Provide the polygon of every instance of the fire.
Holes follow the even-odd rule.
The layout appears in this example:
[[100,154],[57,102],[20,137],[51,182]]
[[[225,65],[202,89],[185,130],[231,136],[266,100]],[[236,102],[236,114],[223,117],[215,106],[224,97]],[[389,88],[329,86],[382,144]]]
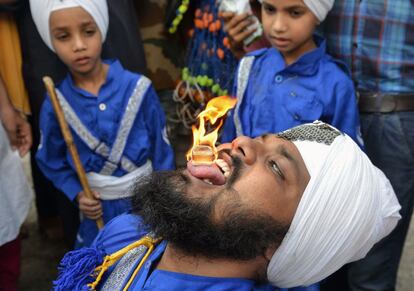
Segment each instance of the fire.
[[[200,164],[212,164],[217,158],[217,151],[215,144],[218,138],[218,130],[222,127],[224,120],[219,118],[224,116],[230,109],[234,107],[236,103],[236,99],[228,96],[221,96],[211,99],[208,103],[204,111],[201,112],[198,116],[199,124],[198,128],[194,125],[192,126],[193,138],[193,145],[186,155],[188,160],[193,159],[193,162]],[[212,132],[207,133],[206,126],[207,121],[214,126],[219,119],[219,123]]]

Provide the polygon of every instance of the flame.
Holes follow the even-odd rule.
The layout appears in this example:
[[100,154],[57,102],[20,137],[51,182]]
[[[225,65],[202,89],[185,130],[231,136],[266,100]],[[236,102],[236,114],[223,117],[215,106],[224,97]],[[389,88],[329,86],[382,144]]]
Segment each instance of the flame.
[[[236,99],[228,96],[222,96],[211,99],[204,110],[198,116],[199,124],[198,128],[194,125],[192,126],[193,138],[193,144],[192,148],[188,151],[186,156],[188,161],[191,159],[193,150],[200,145],[208,146],[212,149],[214,156],[214,160],[218,159],[217,158],[217,150],[215,144],[218,138],[218,130],[222,127],[224,120],[219,118],[224,116],[230,109],[234,107],[236,103]],[[218,120],[220,120],[218,125],[216,126],[214,130],[208,133],[206,131],[206,124],[208,121],[211,125],[215,125]]]

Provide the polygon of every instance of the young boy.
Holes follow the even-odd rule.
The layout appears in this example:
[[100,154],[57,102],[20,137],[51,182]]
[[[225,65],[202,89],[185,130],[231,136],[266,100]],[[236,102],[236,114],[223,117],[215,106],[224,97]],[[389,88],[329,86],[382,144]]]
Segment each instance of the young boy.
[[234,94],[238,99],[238,103],[231,116],[227,118],[222,138],[223,141],[231,141],[235,136],[244,135],[255,137],[265,133],[282,131],[293,126],[319,119],[331,124],[348,134],[362,146],[363,142],[359,134],[359,117],[356,104],[356,97],[353,85],[346,68],[343,64],[326,54],[325,41],[314,34],[315,28],[323,21],[333,4],[334,0],[262,0],[262,22],[265,36],[273,47],[252,52],[242,59],[239,65]]
[[74,164],[61,133],[51,102],[47,97],[41,111],[40,129],[43,137],[36,156],[40,168],[49,179],[72,200],[76,201],[85,217],[81,224],[76,245],[77,247],[90,245],[98,232],[94,219],[102,217],[105,222],[130,208],[129,187],[136,179],[149,173],[153,170],[165,170],[174,168],[173,151],[166,136],[165,125],[165,117],[151,83],[146,77],[126,71],[117,60],[101,60],[101,50],[108,26],[108,10],[106,0],[71,0],[57,1],[31,0],[30,5],[34,21],[43,40],[67,66],[70,72],[58,87],[58,97],[68,123],[72,131],[77,149],[95,197],[91,200],[85,196],[75,171]]

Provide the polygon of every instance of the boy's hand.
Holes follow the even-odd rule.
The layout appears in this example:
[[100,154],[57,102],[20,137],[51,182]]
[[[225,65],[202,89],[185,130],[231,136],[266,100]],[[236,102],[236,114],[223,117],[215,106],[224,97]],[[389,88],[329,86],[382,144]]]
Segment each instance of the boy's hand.
[[79,209],[83,212],[86,217],[90,219],[95,220],[101,217],[102,217],[103,213],[102,209],[102,205],[99,199],[100,197],[99,193],[93,190],[91,190],[91,191],[94,196],[93,200],[89,198],[85,195],[84,191],[79,192],[76,199],[77,199],[79,205]]
[[224,29],[227,33],[229,38],[230,48],[233,53],[238,59],[242,58],[245,54],[244,45],[243,41],[246,39],[256,31],[256,28],[250,28],[248,27],[254,23],[254,19],[250,17],[253,14],[249,13],[244,13],[236,15],[234,12],[221,12],[221,16],[224,22]]

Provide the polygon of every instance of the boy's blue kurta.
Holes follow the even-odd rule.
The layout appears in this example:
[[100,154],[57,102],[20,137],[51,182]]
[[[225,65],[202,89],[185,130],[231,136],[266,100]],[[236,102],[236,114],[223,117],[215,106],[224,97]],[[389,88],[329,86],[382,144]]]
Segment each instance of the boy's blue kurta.
[[[135,89],[137,82],[142,76],[125,70],[117,60],[104,61],[110,65],[105,82],[101,87],[97,96],[78,88],[74,84],[70,74],[65,78],[58,88],[82,122],[93,135],[108,146],[112,146],[114,142],[129,99]],[[157,96],[151,85],[146,92],[127,140],[123,155],[139,167],[151,159],[153,170],[166,170],[175,168],[173,151],[166,136],[165,127],[165,116]],[[40,123],[42,138],[36,157],[39,166],[45,176],[53,182],[55,186],[66,194],[73,201],[82,188],[76,173],[73,161],[67,148],[57,121],[50,99],[46,98],[42,107]],[[72,129],[73,138],[86,173],[93,172],[99,173],[103,167],[106,159],[88,147]],[[104,222],[108,221],[115,216],[129,209],[129,201],[119,199],[102,201]],[[86,219],[82,222],[80,233],[85,245],[89,245],[98,232],[94,222]],[[128,173],[118,166],[112,175],[120,177]]]
[[[258,50],[247,55],[255,57],[249,76],[246,89],[239,107],[239,119],[243,135],[254,137],[269,133],[276,133],[301,124],[321,120],[334,126],[346,133],[361,145],[363,144],[359,131],[359,116],[354,88],[346,67],[327,54],[325,40],[315,36],[315,41],[318,47],[303,55],[295,62],[287,66],[281,53],[274,48]],[[237,136],[234,115],[238,111],[233,110],[229,115],[224,126],[222,137],[223,142],[230,142]],[[237,73],[233,96],[237,94]]]
[[[275,287],[267,284],[258,284],[251,280],[236,278],[222,278],[198,276],[155,269],[154,268],[164,252],[167,243],[163,240],[155,249],[141,269],[132,284],[129,290],[212,290],[275,290]],[[116,218],[108,224],[98,236],[92,246],[104,251],[107,254],[111,254],[138,240],[150,232],[143,224],[142,219],[138,216],[130,214],[124,214]],[[102,287],[105,281],[116,266],[112,266],[106,273],[100,285]],[[298,291],[302,288],[295,288],[290,290]],[[119,286],[120,290],[124,286]]]

